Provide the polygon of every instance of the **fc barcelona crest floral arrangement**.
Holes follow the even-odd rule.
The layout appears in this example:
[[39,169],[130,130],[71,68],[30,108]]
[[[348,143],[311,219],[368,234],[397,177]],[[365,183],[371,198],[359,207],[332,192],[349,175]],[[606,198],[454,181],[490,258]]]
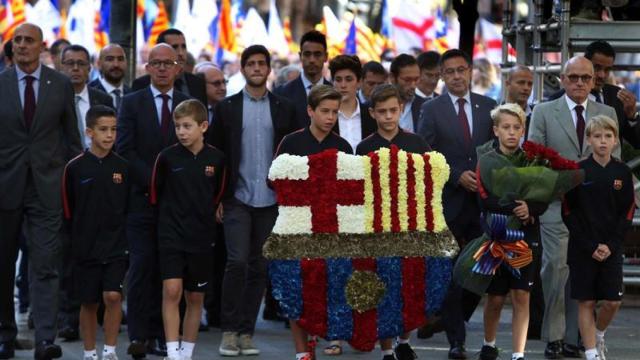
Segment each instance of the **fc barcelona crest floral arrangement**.
[[277,195],[279,215],[271,235],[264,246],[264,254],[270,261],[269,269],[274,295],[286,316],[297,321],[308,333],[332,340],[346,340],[358,350],[371,351],[377,340],[394,337],[423,325],[428,317],[439,310],[451,278],[452,258],[459,250],[445,223],[442,206],[442,190],[449,177],[449,167],[441,153],[411,154],[394,147],[390,149],[381,149],[366,156],[355,156],[331,150],[305,157],[283,154],[274,160],[269,173],[269,179]]

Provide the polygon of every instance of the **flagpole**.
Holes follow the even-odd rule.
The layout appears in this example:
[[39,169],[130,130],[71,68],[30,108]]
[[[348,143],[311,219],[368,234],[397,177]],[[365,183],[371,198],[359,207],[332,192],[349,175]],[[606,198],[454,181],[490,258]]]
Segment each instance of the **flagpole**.
[[136,8],[137,2],[130,0],[111,0],[110,17],[110,42],[119,44],[124,50],[127,56],[128,66],[125,78],[125,83],[130,83],[135,79],[136,63]]

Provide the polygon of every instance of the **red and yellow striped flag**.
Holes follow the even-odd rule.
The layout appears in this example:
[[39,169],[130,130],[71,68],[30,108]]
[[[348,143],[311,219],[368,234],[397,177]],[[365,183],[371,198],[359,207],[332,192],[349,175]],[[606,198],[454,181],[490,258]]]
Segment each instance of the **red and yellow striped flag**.
[[3,14],[0,17],[0,34],[4,42],[12,38],[17,27],[25,22],[25,14],[24,10],[25,6],[25,0],[6,0],[0,8]]
[[158,13],[154,21],[150,32],[149,41],[150,48],[156,44],[158,35],[169,28],[170,26],[166,9],[165,5],[163,0],[159,0],[157,6],[158,4]]
[[235,53],[237,49],[237,44],[231,17],[231,4],[230,0],[222,0],[219,18],[219,34],[218,47],[232,53]]

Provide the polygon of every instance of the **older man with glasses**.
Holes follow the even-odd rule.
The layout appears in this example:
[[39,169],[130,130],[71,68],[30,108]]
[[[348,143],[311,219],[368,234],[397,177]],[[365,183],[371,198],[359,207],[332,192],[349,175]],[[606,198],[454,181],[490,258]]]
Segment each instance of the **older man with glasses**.
[[166,356],[166,352],[160,308],[161,288],[157,262],[156,219],[148,197],[153,164],[159,152],[163,149],[177,142],[172,117],[173,110],[181,102],[188,99],[186,95],[174,89],[174,83],[179,70],[176,51],[169,45],[163,43],[155,46],[150,52],[146,69],[150,76],[150,85],[125,96],[122,102],[118,118],[117,147],[119,153],[129,161],[132,187],[126,230],[130,253],[130,268],[127,276],[128,292],[127,304],[128,328],[130,342],[128,353],[134,358],[144,358],[146,353],[162,356]]
[[[616,112],[613,108],[589,99],[589,95],[594,85],[594,67],[590,60],[582,56],[577,56],[570,59],[565,65],[561,75],[561,82],[566,94],[555,100],[539,104],[534,109],[529,130],[529,140],[555,149],[562,156],[568,159],[577,161],[589,155],[591,151],[585,140],[585,129],[587,121],[597,115],[605,115],[617,120]],[[577,302],[571,299],[568,284],[569,269],[567,265],[568,231],[562,221],[559,201],[551,204],[546,212],[540,217],[541,227],[541,239],[543,248],[541,277],[545,302],[545,310],[542,328],[542,339],[547,342],[544,358],[555,359],[564,357],[581,358],[578,340]],[[621,147],[617,146],[614,150],[614,156],[619,159]]]

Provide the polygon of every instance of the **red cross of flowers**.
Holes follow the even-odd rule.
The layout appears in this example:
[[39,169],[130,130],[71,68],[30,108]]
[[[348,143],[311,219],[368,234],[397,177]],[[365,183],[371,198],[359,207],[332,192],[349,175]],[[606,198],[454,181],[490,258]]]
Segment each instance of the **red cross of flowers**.
[[309,175],[307,180],[285,180],[281,179],[271,182],[277,191],[277,202],[283,206],[310,206],[312,215],[312,232],[317,233],[338,233],[337,205],[362,205],[364,201],[364,180],[337,180],[337,150],[328,150],[321,153],[308,156]]

